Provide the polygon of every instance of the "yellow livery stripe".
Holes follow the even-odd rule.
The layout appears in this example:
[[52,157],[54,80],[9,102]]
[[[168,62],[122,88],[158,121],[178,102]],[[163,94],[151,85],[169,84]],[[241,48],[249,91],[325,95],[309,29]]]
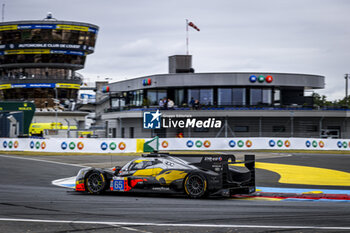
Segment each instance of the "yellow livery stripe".
[[186,172],[177,170],[170,170],[168,171],[167,171],[158,175],[156,178],[159,181],[162,177],[166,182],[166,184],[169,184],[174,181],[179,179],[183,179],[187,174]]

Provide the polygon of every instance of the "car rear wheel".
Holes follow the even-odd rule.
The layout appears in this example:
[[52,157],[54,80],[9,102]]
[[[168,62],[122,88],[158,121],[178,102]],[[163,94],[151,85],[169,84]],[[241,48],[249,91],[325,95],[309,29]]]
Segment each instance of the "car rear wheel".
[[92,194],[99,194],[105,191],[106,183],[106,179],[102,172],[97,171],[93,171],[86,176],[85,183],[88,192]]
[[199,174],[191,174],[187,176],[184,182],[184,188],[187,195],[192,198],[200,198],[205,196],[207,192],[207,183],[206,179],[203,175]]

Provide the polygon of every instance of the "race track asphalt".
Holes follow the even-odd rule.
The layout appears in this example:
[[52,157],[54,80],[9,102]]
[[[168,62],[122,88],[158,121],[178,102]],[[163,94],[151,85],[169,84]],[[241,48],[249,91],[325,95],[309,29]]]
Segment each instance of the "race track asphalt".
[[[194,200],[179,196],[141,195],[119,195],[113,194],[98,196],[81,194],[62,188],[51,185],[51,181],[76,175],[80,168],[79,164],[87,165],[100,163],[121,165],[133,157],[125,156],[30,156],[0,155],[0,232],[350,232],[350,202],[271,201],[212,198],[200,200]],[[350,172],[350,155],[310,155],[298,154],[290,156],[280,156],[262,157],[258,160],[265,162],[312,166],[335,169],[341,171]],[[277,183],[279,176],[273,172],[257,169],[258,186],[285,186]],[[331,187],[341,189],[345,187]]]

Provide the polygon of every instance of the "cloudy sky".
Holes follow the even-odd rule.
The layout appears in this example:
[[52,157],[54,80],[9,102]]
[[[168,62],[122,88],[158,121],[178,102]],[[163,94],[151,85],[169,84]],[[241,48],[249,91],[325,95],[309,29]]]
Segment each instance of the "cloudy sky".
[[326,79],[326,89],[318,92],[327,95],[329,100],[344,98],[344,73],[350,73],[350,1],[345,0],[204,0],[78,0],[0,0],[0,3],[5,3],[5,21],[43,19],[50,10],[56,19],[86,22],[98,25],[100,29],[94,54],[88,56],[85,69],[80,71],[89,81],[109,78],[115,81],[137,77],[168,72],[168,56],[178,54],[186,54],[186,42],[185,19],[192,21],[199,27],[201,31],[190,30],[190,52],[193,56],[193,66],[197,72],[234,72],[238,71],[257,72],[286,72],[324,75]]

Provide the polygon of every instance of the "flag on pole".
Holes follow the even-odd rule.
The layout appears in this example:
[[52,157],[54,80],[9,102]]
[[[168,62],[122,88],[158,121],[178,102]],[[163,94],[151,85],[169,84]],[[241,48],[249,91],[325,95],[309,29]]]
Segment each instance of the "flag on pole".
[[159,137],[157,136],[152,139],[144,143],[143,152],[157,152],[159,149]]
[[198,31],[200,31],[200,30],[193,22],[189,22],[188,25]]

